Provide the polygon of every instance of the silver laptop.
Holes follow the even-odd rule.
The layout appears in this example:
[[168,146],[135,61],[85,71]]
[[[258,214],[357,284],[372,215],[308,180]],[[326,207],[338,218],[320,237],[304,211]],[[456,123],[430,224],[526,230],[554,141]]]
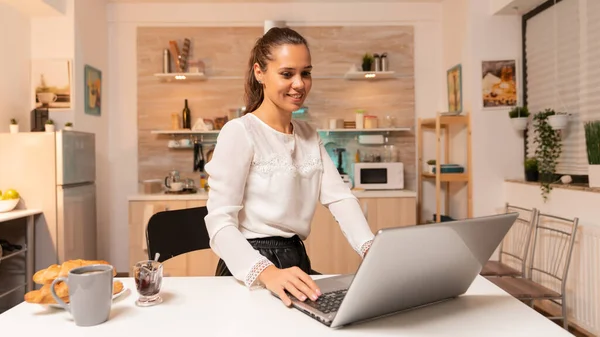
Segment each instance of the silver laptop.
[[385,316],[402,311],[424,306],[455,298],[465,293],[515,221],[519,213],[503,214],[427,225],[382,229],[376,235],[371,248],[355,274],[323,278],[316,281],[323,295],[315,302],[308,299],[303,302],[290,295],[294,307],[322,323],[333,328]]

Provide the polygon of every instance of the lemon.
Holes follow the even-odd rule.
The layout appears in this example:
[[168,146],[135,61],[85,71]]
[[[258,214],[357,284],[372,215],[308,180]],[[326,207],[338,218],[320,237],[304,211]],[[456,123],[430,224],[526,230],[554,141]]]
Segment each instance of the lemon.
[[12,189],[7,189],[2,196],[2,200],[19,199],[20,197],[19,193],[16,190]]

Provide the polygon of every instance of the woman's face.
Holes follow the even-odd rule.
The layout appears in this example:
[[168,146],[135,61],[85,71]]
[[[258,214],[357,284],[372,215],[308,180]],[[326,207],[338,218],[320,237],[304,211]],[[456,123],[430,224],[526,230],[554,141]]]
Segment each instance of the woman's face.
[[311,57],[309,51],[305,45],[295,45],[287,44],[275,48],[272,52],[272,56],[273,60],[267,63],[266,71],[262,72],[258,64],[255,64],[254,69],[256,78],[263,84],[264,94],[264,103],[270,102],[280,110],[290,113],[301,108],[311,88],[312,82],[311,73],[312,69],[311,62]]

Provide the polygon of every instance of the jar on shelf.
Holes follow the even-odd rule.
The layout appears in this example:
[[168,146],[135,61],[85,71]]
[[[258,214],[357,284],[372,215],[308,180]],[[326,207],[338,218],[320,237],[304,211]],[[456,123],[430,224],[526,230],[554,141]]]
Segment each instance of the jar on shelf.
[[367,129],[374,129],[378,128],[378,120],[377,116],[371,115],[367,115],[365,116],[364,117],[364,128]]
[[179,114],[177,113],[171,113],[171,129],[173,130],[177,130],[181,129],[181,128],[179,120]]
[[381,71],[381,65],[382,67],[381,59],[380,55],[376,53],[374,55],[373,53],[374,63],[374,71],[377,72]]
[[383,72],[389,71],[389,65],[387,56],[387,52],[383,52],[380,57],[381,67],[381,71],[385,71]]
[[355,117],[356,118],[355,122],[356,126],[355,124],[356,129],[364,129],[364,116],[365,110],[359,109],[360,110],[356,110]]

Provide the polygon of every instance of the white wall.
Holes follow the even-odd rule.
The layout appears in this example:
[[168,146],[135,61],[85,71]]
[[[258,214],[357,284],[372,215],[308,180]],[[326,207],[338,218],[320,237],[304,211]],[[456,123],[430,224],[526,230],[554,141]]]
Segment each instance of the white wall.
[[[471,127],[473,203],[473,216],[481,216],[495,213],[504,204],[503,183],[506,178],[523,178],[523,138],[512,129],[508,116],[508,109],[483,110],[481,99],[481,61],[508,58],[520,60],[521,52],[521,22],[519,16],[491,16],[489,10],[492,0],[445,0],[442,4],[443,12],[443,59],[444,71],[460,63],[462,67],[463,85],[463,111],[471,114]],[[464,184],[454,183],[451,187],[450,215],[456,218],[466,218],[466,189]],[[451,150],[452,162],[466,165],[466,132],[455,129],[452,133],[452,146]],[[424,214],[428,219],[435,210],[435,202],[433,188],[428,188],[424,193]],[[446,83],[444,78],[443,88],[444,92],[443,107],[447,109]],[[429,155],[434,159],[434,152]]]
[[466,81],[471,84],[467,93],[472,108],[473,194],[474,216],[481,216],[495,213],[497,209],[503,205],[506,199],[502,192],[505,178],[523,179],[523,136],[518,134],[512,127],[508,115],[509,108],[494,110],[483,110],[481,98],[482,89],[481,72],[481,60],[516,59],[519,63],[522,54],[521,41],[521,20],[519,16],[490,16],[489,11],[489,0],[469,0],[470,39],[468,41],[470,58],[468,60],[470,64],[465,75]]
[[3,46],[0,58],[0,132],[9,132],[9,119],[16,118],[19,122],[21,131],[29,130],[29,118],[30,106],[29,102],[30,92],[30,64],[29,60],[30,50],[30,18],[5,3],[0,3],[0,46]]
[[[34,17],[31,20],[31,53],[29,57],[33,60],[38,59],[63,59],[74,60],[74,50],[75,46],[74,39],[74,0],[65,0],[65,14],[60,16]],[[74,105],[76,101],[75,92],[76,88],[74,82],[72,82],[71,109],[65,110],[51,110],[49,116],[55,123],[57,129],[61,129],[65,122],[70,121],[72,122],[74,117]],[[33,92],[30,90],[27,100],[30,110],[34,108],[34,99]]]
[[[448,69],[458,64],[462,64],[464,77],[467,53],[468,0],[446,0],[441,3],[442,43],[442,50],[438,73],[441,83],[441,96],[438,100],[438,108],[416,117],[434,117],[437,112],[448,111],[446,73]],[[463,183],[453,183],[450,187],[451,198],[449,215],[445,211],[445,201],[446,190],[442,191],[441,213],[457,218],[466,217],[466,194]],[[421,222],[428,220],[433,220],[433,215],[436,211],[435,181],[430,179],[423,182],[423,189]],[[465,133],[458,128],[452,128],[451,133],[452,143],[455,144],[449,162],[465,165],[466,161]],[[429,129],[423,133],[423,161],[436,158],[436,140],[434,130]],[[441,147],[449,137],[443,136]],[[463,105],[465,104],[464,89],[463,90]],[[468,107],[464,107],[462,111],[468,111]],[[469,83],[463,83],[463,87]],[[442,147],[442,159],[444,152]]]
[[128,270],[128,202],[127,197],[137,193],[137,127],[136,28],[142,26],[262,26],[264,21],[269,19],[286,20],[290,26],[356,25],[415,25],[415,95],[417,116],[433,116],[437,110],[442,93],[443,70],[441,66],[442,48],[441,5],[432,3],[378,3],[362,4],[358,3],[332,4],[307,3],[263,4],[110,4],[109,6],[109,56],[110,62],[108,87],[109,95],[113,98],[109,104],[109,109],[112,113],[109,123],[109,151],[111,164],[109,205],[110,227],[109,240],[101,244],[106,247],[111,247],[108,259],[120,270]]
[[[75,26],[75,60],[74,64],[75,106],[73,122],[76,130],[94,133],[96,144],[96,170],[97,224],[98,242],[102,243],[110,241],[106,236],[108,225],[108,215],[106,211],[109,207],[109,165],[108,124],[111,116],[110,101],[110,94],[106,91],[108,87],[107,83],[110,78],[108,56],[108,27],[106,13],[107,0],[97,0],[84,2],[76,0],[74,10]],[[101,100],[101,116],[85,114],[84,109],[85,97],[84,69],[85,65],[89,65],[101,71],[102,77]],[[98,258],[107,259],[110,250],[108,245],[98,244]]]

